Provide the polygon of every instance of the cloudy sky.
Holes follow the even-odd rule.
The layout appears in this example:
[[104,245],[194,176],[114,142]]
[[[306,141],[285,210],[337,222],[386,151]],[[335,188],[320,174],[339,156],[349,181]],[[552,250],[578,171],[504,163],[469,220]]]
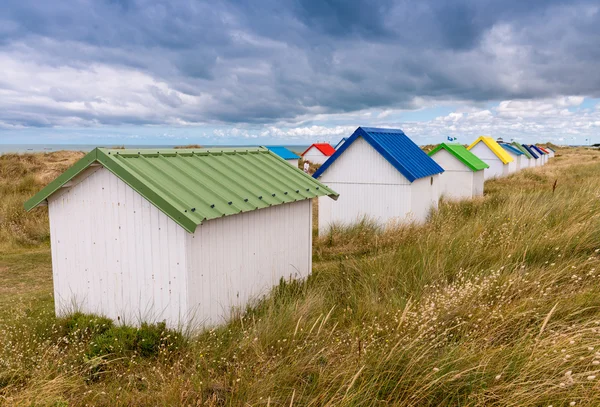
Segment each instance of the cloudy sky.
[[0,9],[0,143],[169,144],[191,143],[218,144],[306,144],[313,141],[336,141],[360,125],[401,128],[420,144],[443,141],[450,135],[465,143],[480,133],[524,140],[580,144],[600,141],[600,5],[599,1],[505,0],[261,0],[257,1],[131,0],[3,0]]

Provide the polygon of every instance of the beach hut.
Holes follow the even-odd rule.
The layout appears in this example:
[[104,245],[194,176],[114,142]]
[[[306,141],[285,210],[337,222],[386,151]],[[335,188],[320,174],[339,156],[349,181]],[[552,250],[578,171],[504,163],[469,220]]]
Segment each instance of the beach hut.
[[541,161],[540,154],[534,149],[533,149],[531,145],[522,144],[523,148],[527,150],[532,156],[534,160],[534,165],[533,163],[532,167],[538,167],[542,165],[542,159]]
[[319,199],[319,234],[325,234],[333,224],[347,225],[357,222],[365,216],[382,225],[392,221],[412,221],[421,222],[425,220],[431,208],[436,208],[439,200],[439,176],[444,170],[400,130],[359,127],[330,159],[315,172],[314,177],[340,193],[340,197],[334,205],[323,199]]
[[546,150],[548,150],[549,156],[549,158],[554,158],[555,156],[555,150],[549,147],[545,147]]
[[537,147],[545,154],[546,158],[546,162],[548,162],[551,157],[550,150],[545,147],[539,146]]
[[335,150],[339,149],[347,139],[345,136],[344,138],[343,138],[338,142],[334,148],[335,148]]
[[285,147],[281,146],[267,146],[266,148],[280,157],[286,161],[294,167],[298,167],[298,161],[300,157],[296,154],[290,150]]
[[440,187],[440,195],[450,199],[461,199],[470,198],[483,195],[484,185],[484,170],[490,167],[462,145],[457,143],[443,143],[427,154],[445,170],[439,177]]
[[545,165],[547,162],[547,158],[548,160],[547,154],[541,149],[537,146],[535,145],[531,145],[531,148],[538,153],[538,155],[540,158],[541,165]]
[[531,154],[520,144],[517,142],[512,142],[511,145],[523,153],[523,157],[521,159],[521,167],[522,169],[534,167],[535,165],[535,160]]
[[122,323],[137,325],[141,322],[165,321],[169,327],[213,325],[227,320],[232,309],[244,306],[267,292],[283,278],[305,278],[311,273],[312,199],[321,196],[338,197],[335,192],[263,147],[234,149],[130,150],[94,149],[24,204],[27,211],[47,203],[49,214],[55,308],[59,316],[74,310],[104,315]]
[[522,161],[524,154],[520,150],[509,144],[501,143],[500,146],[513,158],[513,162],[509,164],[509,173],[516,172],[520,171],[524,165]]
[[317,143],[313,144],[301,154],[302,158],[307,161],[313,164],[323,164],[328,158],[334,154],[336,150],[328,143]]
[[512,157],[492,138],[488,136],[479,136],[467,149],[489,165],[489,167],[485,172],[484,176],[486,180],[488,179],[506,176],[509,174],[509,164],[514,161]]

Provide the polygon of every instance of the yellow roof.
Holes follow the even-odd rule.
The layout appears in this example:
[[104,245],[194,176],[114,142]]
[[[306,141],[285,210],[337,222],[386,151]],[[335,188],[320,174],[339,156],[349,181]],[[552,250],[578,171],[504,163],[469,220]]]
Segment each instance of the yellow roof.
[[481,136],[471,144],[467,149],[470,150],[477,144],[480,142],[484,142],[489,149],[505,164],[514,161],[512,157],[490,136]]

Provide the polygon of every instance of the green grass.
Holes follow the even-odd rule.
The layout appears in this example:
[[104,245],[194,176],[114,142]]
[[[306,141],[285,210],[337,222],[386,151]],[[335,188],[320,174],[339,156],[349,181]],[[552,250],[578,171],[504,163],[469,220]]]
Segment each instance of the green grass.
[[[265,299],[247,309],[227,325],[186,338],[157,324],[136,329],[118,326],[98,317],[77,314],[57,320],[53,314],[49,249],[43,231],[34,228],[16,240],[0,221],[0,390],[0,405],[51,406],[103,405],[316,406],[332,405],[353,406],[390,405],[423,406],[537,406],[600,405],[600,208],[600,152],[581,149],[562,149],[550,165],[486,183],[486,197],[464,202],[443,202],[426,224],[378,229],[368,222],[335,230],[314,242],[314,273],[306,282],[283,282]],[[46,228],[44,210],[17,218]],[[22,182],[13,178],[0,180],[6,184]],[[14,200],[25,199],[16,191]]]

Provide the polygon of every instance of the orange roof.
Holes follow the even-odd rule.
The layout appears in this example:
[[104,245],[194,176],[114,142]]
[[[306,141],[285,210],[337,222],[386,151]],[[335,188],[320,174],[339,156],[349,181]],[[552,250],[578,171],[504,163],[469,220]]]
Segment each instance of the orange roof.
[[304,156],[311,148],[315,147],[316,148],[322,153],[326,156],[330,156],[334,154],[336,151],[330,144],[326,143],[314,143],[300,155]]

